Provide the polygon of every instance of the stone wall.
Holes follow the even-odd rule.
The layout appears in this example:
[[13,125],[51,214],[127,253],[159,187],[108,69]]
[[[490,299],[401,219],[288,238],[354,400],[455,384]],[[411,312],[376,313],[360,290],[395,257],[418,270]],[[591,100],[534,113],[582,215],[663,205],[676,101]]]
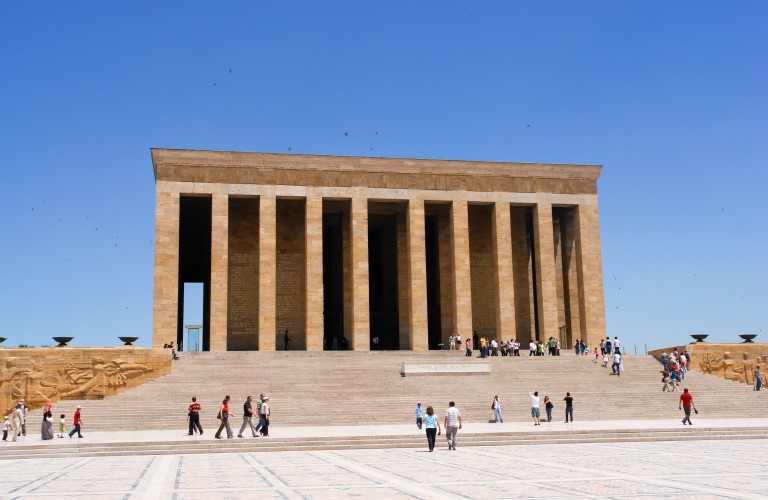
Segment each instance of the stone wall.
[[258,349],[259,267],[258,237],[259,233],[259,198],[231,198],[229,209],[229,252],[228,317],[227,350],[254,350]]
[[670,353],[676,349],[681,353],[688,351],[691,356],[691,367],[696,370],[730,380],[751,384],[755,382],[754,373],[755,367],[759,366],[764,383],[768,383],[766,376],[768,371],[768,344],[756,343],[719,344],[704,342],[651,350],[649,354],[660,360],[662,352]]
[[0,349],[0,408],[4,415],[8,415],[19,400],[24,399],[29,408],[38,408],[48,403],[55,403],[61,400],[99,399],[116,394],[123,389],[138,386],[150,380],[169,374],[171,370],[171,353],[170,349],[156,348],[148,349],[135,347],[99,348],[56,348]]
[[304,350],[306,346],[306,303],[305,228],[305,206],[303,200],[278,200],[277,207],[277,262],[276,277],[277,281],[276,294],[276,345],[278,350],[284,349],[283,335],[287,330],[291,341],[291,349]]
[[494,258],[492,232],[492,223],[493,207],[489,205],[469,205],[470,270],[472,293],[472,330],[481,335],[488,335],[491,339],[497,336],[496,317],[496,267]]

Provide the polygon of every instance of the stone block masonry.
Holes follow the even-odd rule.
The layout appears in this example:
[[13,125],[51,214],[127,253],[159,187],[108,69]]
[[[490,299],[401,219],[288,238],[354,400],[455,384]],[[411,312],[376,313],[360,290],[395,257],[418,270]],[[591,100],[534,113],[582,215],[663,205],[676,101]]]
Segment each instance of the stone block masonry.
[[593,344],[606,335],[597,191],[600,166],[506,163],[153,149],[152,153],[156,184],[156,235],[153,346],[182,338],[180,292],[184,280],[205,283],[203,350],[283,350],[283,333],[288,330],[292,349],[315,351],[334,349],[366,350],[380,348],[421,350],[447,348],[448,336],[460,334],[466,341],[476,332],[523,343],[555,336],[567,345],[579,338]]

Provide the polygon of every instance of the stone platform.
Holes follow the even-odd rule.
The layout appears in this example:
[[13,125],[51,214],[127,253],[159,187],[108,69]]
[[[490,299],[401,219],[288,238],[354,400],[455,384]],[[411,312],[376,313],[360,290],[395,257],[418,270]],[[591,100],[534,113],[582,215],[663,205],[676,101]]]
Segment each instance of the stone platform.
[[[543,424],[537,428],[528,423],[469,424],[459,433],[458,450],[449,452],[441,435],[435,453],[427,453],[425,435],[413,425],[380,426],[274,427],[271,438],[212,440],[207,429],[203,438],[189,437],[178,431],[89,433],[82,440],[58,439],[44,443],[31,434],[18,443],[2,443],[0,494],[4,497],[91,498],[164,498],[191,499],[217,497],[228,498],[449,498],[640,498],[665,497],[758,499],[768,487],[768,439],[755,438],[767,435],[768,419],[694,419],[694,428],[675,421],[602,421]],[[322,450],[259,452],[272,440],[350,439],[370,440],[384,436],[411,439],[414,446],[355,449],[354,445]],[[82,449],[110,445],[139,445],[143,443],[163,444],[170,447],[164,454],[132,454],[116,449],[100,456],[68,452],[70,445]],[[471,437],[483,435],[505,439],[515,436],[529,439],[526,446],[499,443],[495,446],[476,446]],[[37,458],[8,458],[18,453],[31,457],[42,447],[50,452]],[[200,443],[210,443],[216,447],[201,453],[194,448]],[[600,435],[609,437],[624,433],[626,439],[600,440]],[[567,441],[580,433],[592,441]],[[675,449],[673,468],[670,464],[670,449]]]

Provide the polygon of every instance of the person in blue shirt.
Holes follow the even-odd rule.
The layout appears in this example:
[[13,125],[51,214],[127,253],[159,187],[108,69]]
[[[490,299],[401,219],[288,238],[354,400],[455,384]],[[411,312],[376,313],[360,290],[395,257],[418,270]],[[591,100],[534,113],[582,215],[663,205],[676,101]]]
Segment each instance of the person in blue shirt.
[[420,401],[417,403],[416,412],[416,423],[418,427],[418,429],[422,429],[423,417],[423,412]]
[[428,442],[429,452],[433,452],[435,445],[436,435],[441,434],[441,429],[439,421],[435,416],[432,406],[428,406],[426,411],[425,424],[426,433]]

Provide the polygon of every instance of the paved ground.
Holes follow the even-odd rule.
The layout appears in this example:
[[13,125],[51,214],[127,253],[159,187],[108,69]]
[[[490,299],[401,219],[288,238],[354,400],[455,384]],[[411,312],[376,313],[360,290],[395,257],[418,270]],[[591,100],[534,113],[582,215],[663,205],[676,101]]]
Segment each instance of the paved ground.
[[444,446],[433,453],[410,449],[218,454],[14,460],[0,461],[0,495],[4,498],[87,498],[110,499],[147,498],[201,499],[216,498],[436,498],[659,498],[764,498],[768,487],[768,440],[712,441],[517,446],[479,447],[461,447],[456,451],[447,451]]
[[[491,433],[496,432],[516,432],[528,434],[545,431],[554,431],[559,432],[600,430],[608,428],[616,430],[628,430],[641,429],[645,430],[678,428],[685,429],[680,420],[667,420],[578,421],[567,424],[559,420],[536,427],[530,421],[522,422],[508,422],[501,424],[471,422],[464,425],[463,432]],[[270,438],[329,437],[397,435],[423,435],[425,431],[419,431],[414,423],[409,424],[307,427],[281,427],[278,422],[270,426]],[[144,442],[188,442],[194,440],[212,441],[217,428],[204,429],[205,434],[201,436],[188,436],[185,422],[181,419],[178,430],[119,431],[113,432],[90,432],[86,425],[82,431],[85,437],[79,441],[83,443]],[[768,427],[768,418],[704,419],[693,414],[692,418],[696,428]],[[0,455],[4,447],[43,446],[56,446],[61,443],[79,442],[76,437],[71,440],[65,434],[64,439],[41,440],[36,419],[31,419],[28,435],[17,442],[0,442]],[[239,430],[242,419],[233,418],[232,423],[235,434]],[[250,430],[246,428],[244,435],[250,440]],[[221,445],[226,446],[227,441],[223,439]]]

